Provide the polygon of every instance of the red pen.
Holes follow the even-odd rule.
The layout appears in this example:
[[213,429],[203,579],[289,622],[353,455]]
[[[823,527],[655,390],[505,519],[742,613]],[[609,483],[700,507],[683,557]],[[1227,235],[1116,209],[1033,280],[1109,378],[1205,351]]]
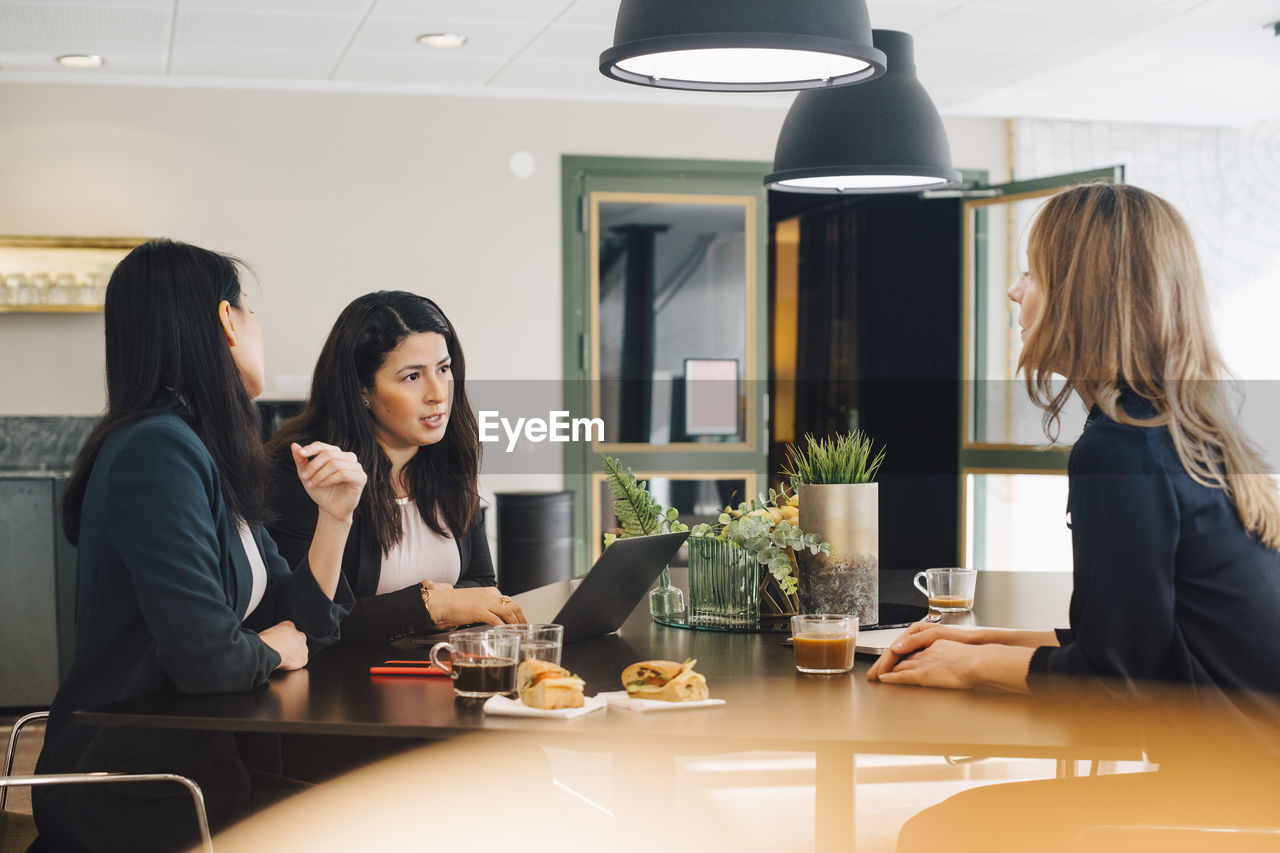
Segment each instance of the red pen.
[[370,666],[370,675],[403,675],[433,677],[449,677],[450,674],[427,661],[411,661],[389,660],[380,665]]

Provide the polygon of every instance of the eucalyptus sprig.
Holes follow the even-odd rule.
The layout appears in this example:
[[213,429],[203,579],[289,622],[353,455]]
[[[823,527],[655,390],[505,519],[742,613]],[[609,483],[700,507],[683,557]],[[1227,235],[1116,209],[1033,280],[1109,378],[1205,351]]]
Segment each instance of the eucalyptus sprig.
[[793,520],[798,514],[786,513],[786,509],[794,507],[796,498],[770,488],[768,495],[760,494],[755,501],[741,502],[736,508],[727,505],[719,516],[717,525],[699,524],[692,528],[690,536],[726,540],[754,555],[757,562],[767,568],[784,594],[789,596],[795,593],[798,586],[792,563],[791,552],[807,549],[812,553],[832,554],[832,546],[818,534],[806,534]]
[[873,457],[873,439],[860,429],[832,437],[815,438],[811,433],[804,436],[805,445],[802,449],[793,444],[787,447],[787,460],[781,473],[788,477],[793,490],[804,484],[859,484],[873,482],[884,459],[886,450],[883,446]]

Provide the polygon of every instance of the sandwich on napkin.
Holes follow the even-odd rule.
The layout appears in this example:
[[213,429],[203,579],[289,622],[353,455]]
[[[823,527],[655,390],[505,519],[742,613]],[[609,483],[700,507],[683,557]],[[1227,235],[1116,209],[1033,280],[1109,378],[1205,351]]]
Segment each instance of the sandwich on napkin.
[[530,658],[521,662],[516,673],[519,697],[526,706],[546,710],[583,707],[585,682],[554,663]]
[[628,695],[633,698],[675,702],[704,700],[710,697],[705,677],[693,671],[696,660],[691,659],[680,663],[663,660],[644,661],[630,665],[622,672],[622,683]]

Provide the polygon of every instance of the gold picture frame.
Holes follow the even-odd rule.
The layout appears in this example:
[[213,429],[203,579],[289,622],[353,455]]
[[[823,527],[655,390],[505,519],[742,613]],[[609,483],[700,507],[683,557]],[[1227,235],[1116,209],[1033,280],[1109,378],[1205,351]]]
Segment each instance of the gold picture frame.
[[130,251],[149,238],[119,237],[0,236],[0,313],[93,313],[102,311],[107,281],[118,262]]

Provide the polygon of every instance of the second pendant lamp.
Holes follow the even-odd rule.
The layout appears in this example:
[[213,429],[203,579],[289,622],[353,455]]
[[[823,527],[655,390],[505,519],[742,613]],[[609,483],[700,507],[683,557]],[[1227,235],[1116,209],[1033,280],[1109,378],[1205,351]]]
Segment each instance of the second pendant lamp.
[[773,172],[764,179],[770,189],[810,193],[874,193],[915,192],[960,184],[960,174],[952,168],[949,144],[940,115],[916,75],[912,35],[894,30],[873,30],[873,44],[886,55],[887,72],[879,78],[860,85],[801,92],[794,101],[781,130],[776,147]]

